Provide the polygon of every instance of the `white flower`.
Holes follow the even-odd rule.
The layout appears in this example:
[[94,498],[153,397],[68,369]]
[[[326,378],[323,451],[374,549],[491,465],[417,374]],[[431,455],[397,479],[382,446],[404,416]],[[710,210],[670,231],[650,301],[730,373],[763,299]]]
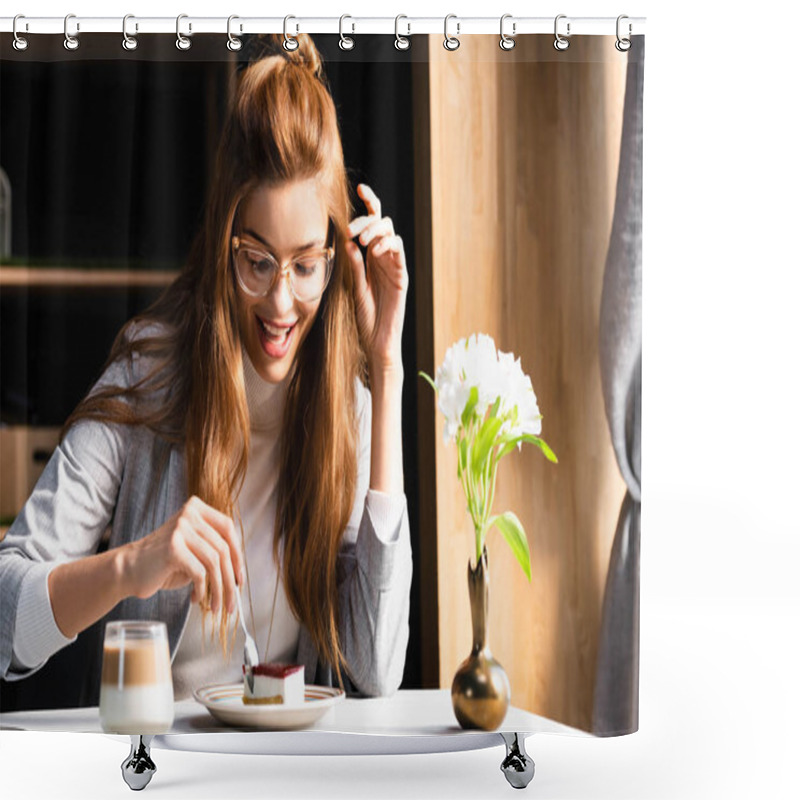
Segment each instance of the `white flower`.
[[[501,430],[501,434],[508,434],[515,437],[524,434],[540,435],[541,431],[541,418],[536,397],[530,377],[523,372],[520,359],[515,360],[512,353],[498,352],[498,360],[502,377],[500,416],[509,416]],[[517,414],[514,419],[514,408]]]
[[454,439],[461,424],[461,417],[469,397],[470,387],[464,382],[454,382],[446,383],[440,386],[437,379],[437,386],[439,386],[439,407],[445,418],[445,427],[444,436],[446,442]]
[[478,402],[475,410],[479,417],[483,417],[502,391],[502,387],[499,382],[499,374],[496,348],[493,339],[485,334],[474,334],[464,340],[464,358],[465,380],[469,387],[476,386],[478,390]]
[[439,401],[439,408],[445,418],[445,429],[444,436],[446,442],[454,438],[461,422],[461,416],[469,396],[470,388],[465,379],[465,339],[462,339],[448,349],[443,362],[436,374],[436,384]]
[[496,400],[500,397],[499,416],[507,418],[501,430],[501,434],[509,433],[516,436],[526,432],[536,435],[542,431],[536,397],[529,377],[522,372],[521,361],[511,353],[497,352],[493,338],[485,334],[474,334],[458,341],[448,349],[443,362],[436,374],[439,408],[445,418],[444,438],[446,442],[455,438],[462,423],[462,416],[473,387],[477,387],[479,398],[474,412],[482,419]]
[[496,352],[493,340],[485,334],[475,334],[470,337],[459,340],[447,350],[443,363],[437,371],[435,380],[439,399],[439,408],[445,418],[444,438],[446,442],[455,438],[472,388],[477,386],[479,396],[476,412],[482,416],[497,396],[489,398],[490,388],[494,381],[492,373],[496,364]]
[[[519,520],[511,511],[492,517],[494,489],[498,463],[509,451],[508,442],[527,434],[538,436],[541,432],[541,417],[530,377],[523,372],[521,362],[512,353],[498,352],[492,338],[484,334],[475,334],[457,342],[448,349],[434,381],[424,372],[419,374],[433,384],[437,394],[439,407],[445,418],[444,441],[459,440],[458,475],[465,493],[475,532],[476,559],[480,560],[487,534],[494,526],[500,527],[516,557],[530,580],[530,556],[525,533]],[[545,443],[540,440],[541,450],[548,461],[557,462],[555,455]],[[472,395],[474,405],[465,419],[464,413]],[[496,404],[494,415],[489,420],[488,411]]]

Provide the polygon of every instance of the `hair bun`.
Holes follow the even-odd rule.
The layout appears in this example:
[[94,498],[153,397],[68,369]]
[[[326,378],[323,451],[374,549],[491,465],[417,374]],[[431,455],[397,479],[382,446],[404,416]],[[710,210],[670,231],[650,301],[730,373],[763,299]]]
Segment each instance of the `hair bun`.
[[323,74],[321,57],[310,35],[305,33],[301,33],[292,37],[299,45],[293,50],[288,50],[283,46],[286,38],[281,34],[263,34],[253,37],[248,48],[248,64],[273,56],[282,56],[284,60],[294,65],[308,69],[316,77],[322,79]]

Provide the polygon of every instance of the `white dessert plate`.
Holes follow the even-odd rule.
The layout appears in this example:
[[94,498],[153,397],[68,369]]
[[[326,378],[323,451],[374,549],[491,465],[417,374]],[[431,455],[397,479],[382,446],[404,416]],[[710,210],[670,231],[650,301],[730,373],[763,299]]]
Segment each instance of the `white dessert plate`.
[[252,727],[264,730],[296,730],[311,726],[331,708],[345,698],[345,694],[341,689],[330,687],[311,685],[305,685],[305,702],[300,706],[285,706],[281,704],[243,704],[243,683],[230,683],[207,686],[197,690],[192,695],[200,703],[220,722],[233,726]]

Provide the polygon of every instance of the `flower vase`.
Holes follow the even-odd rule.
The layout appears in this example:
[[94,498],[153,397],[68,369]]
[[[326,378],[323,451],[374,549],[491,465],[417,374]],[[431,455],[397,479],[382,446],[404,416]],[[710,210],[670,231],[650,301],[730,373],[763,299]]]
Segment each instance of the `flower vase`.
[[454,677],[451,694],[454,711],[459,723],[463,729],[496,730],[504,720],[510,700],[510,685],[505,671],[497,660],[493,658],[487,641],[488,611],[488,555],[484,547],[481,559],[475,568],[468,564],[468,584],[472,619],[473,643],[471,655],[461,664]]

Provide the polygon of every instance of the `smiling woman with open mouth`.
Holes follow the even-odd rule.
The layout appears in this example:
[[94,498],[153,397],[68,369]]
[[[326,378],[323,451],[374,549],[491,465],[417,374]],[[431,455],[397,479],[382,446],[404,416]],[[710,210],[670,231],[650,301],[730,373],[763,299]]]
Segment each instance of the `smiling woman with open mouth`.
[[[233,623],[238,592],[264,660],[303,664],[306,681],[370,695],[390,694],[400,686],[405,661],[412,566],[401,449],[402,337],[408,281],[403,243],[372,188],[357,186],[361,215],[352,208],[335,108],[312,40],[300,34],[296,51],[286,52],[275,37],[269,54],[244,69],[223,131],[203,223],[180,275],[152,307],[124,327],[113,346],[103,376],[67,421],[64,437],[43,477],[0,545],[2,606],[0,677],[24,678],[99,619],[161,619],[168,625],[176,699],[187,697],[204,682],[242,680],[241,660],[226,658],[226,652],[242,653],[242,633]],[[222,647],[207,647],[203,624],[211,611]],[[109,550],[98,553],[102,534],[111,527]]]

